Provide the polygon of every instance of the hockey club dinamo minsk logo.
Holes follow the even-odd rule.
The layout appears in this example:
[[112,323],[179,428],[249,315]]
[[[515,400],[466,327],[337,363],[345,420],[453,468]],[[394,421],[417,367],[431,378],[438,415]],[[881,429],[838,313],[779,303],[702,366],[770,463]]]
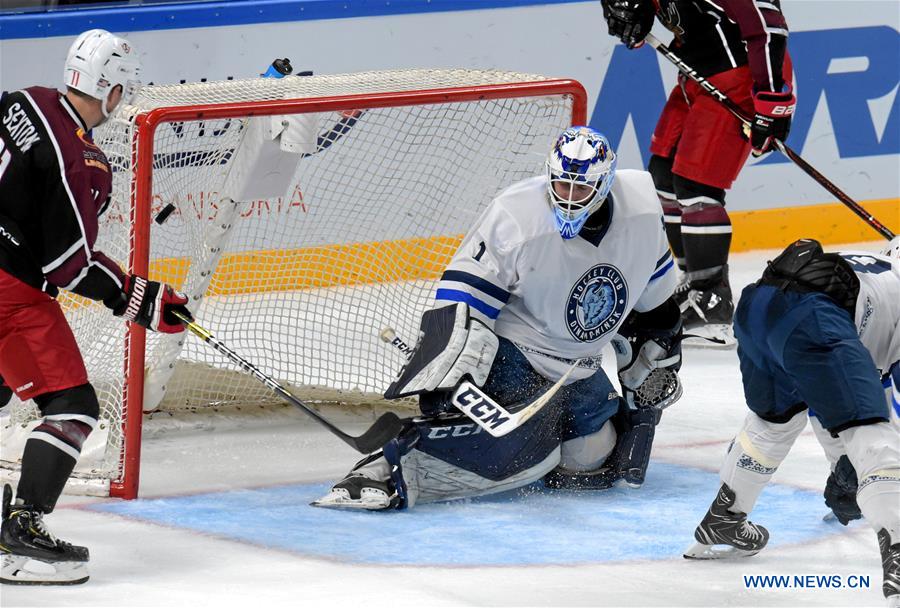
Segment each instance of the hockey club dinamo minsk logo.
[[627,285],[620,271],[612,265],[600,264],[589,269],[575,284],[569,295],[566,310],[566,323],[569,331],[573,337],[582,342],[593,342],[614,329],[622,318],[626,307],[628,294]]

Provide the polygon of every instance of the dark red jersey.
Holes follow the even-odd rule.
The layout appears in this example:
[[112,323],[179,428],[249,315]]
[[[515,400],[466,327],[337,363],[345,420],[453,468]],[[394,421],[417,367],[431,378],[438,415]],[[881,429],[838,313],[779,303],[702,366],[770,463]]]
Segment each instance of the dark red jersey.
[[98,219],[108,205],[112,183],[111,168],[104,153],[93,143],[83,120],[65,97],[53,88],[33,87],[4,94],[0,98],[0,268],[27,284],[55,296],[60,287],[96,300],[114,299],[122,293],[123,274],[119,266],[94,248],[98,232]]
[[781,91],[784,84],[782,72],[785,57],[788,28],[780,7],[780,0],[653,0],[660,20],[676,36],[671,46],[683,60],[702,76],[707,77],[744,65],[749,65],[755,89],[759,91]]

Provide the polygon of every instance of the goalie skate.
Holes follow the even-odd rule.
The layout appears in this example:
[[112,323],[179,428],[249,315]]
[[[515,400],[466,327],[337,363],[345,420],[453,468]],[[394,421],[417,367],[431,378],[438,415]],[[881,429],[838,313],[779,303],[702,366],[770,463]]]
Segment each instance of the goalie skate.
[[312,502],[312,506],[328,508],[348,509],[383,510],[397,507],[399,499],[397,493],[391,488],[388,482],[377,481],[359,473],[352,473],[333,486],[329,493],[320,499]]
[[6,484],[3,491],[2,522],[0,529],[0,553],[2,557],[2,567],[0,571],[0,581],[4,584],[37,585],[72,585],[86,582],[89,578],[86,564],[89,560],[89,549],[59,540],[47,529],[43,521],[41,512],[24,505],[12,505],[12,488]]
[[746,514],[732,512],[727,509],[735,503],[735,494],[727,484],[722,485],[708,512],[695,531],[694,536],[697,542],[684,553],[686,559],[728,559],[752,556],[762,550],[768,542],[769,534],[765,528],[748,521]]

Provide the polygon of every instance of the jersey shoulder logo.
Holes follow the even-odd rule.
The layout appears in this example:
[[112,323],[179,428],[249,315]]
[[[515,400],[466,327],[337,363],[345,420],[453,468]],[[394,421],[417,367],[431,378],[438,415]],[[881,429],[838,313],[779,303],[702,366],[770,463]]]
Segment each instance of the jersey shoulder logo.
[[613,330],[622,318],[628,301],[628,286],[622,274],[614,265],[600,264],[593,267],[583,274],[570,291],[566,307],[566,324],[571,336],[582,342],[593,342]]

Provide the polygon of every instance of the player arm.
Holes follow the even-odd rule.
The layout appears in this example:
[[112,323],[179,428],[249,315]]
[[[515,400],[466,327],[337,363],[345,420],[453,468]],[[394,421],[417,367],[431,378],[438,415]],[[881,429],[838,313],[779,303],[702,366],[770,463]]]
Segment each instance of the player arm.
[[186,305],[188,298],[166,285],[140,277],[124,274],[116,263],[100,251],[92,250],[98,233],[97,208],[90,185],[84,177],[76,171],[68,171],[64,169],[59,180],[49,180],[41,206],[43,241],[42,271],[48,284],[103,303],[116,315],[154,331],[172,333],[183,331],[184,326],[171,312],[176,311],[191,317]]
[[663,243],[658,251],[655,266],[647,285],[635,305],[634,310],[641,313],[648,312],[664,304],[674,292],[677,281],[674,259],[667,245]]
[[788,26],[777,2],[768,0],[706,0],[718,5],[728,18],[737,24],[747,48],[748,61],[754,83],[755,91],[781,92],[785,84],[782,71],[785,58],[788,33]]
[[[492,330],[502,308],[508,303],[516,283],[515,255],[512,248],[502,248],[498,230],[492,229],[490,224],[482,223],[470,232],[442,275],[435,293],[435,308],[458,302],[467,303],[473,318]],[[493,214],[486,214],[489,222]]]
[[57,156],[43,163],[43,173],[46,177],[40,205],[42,242],[40,263],[42,272],[48,284],[56,288],[68,290],[91,299],[105,301],[121,293],[125,277],[118,265],[102,253],[93,251],[93,246],[97,233],[97,205],[93,199],[93,194],[86,176],[65,163],[61,157]]

